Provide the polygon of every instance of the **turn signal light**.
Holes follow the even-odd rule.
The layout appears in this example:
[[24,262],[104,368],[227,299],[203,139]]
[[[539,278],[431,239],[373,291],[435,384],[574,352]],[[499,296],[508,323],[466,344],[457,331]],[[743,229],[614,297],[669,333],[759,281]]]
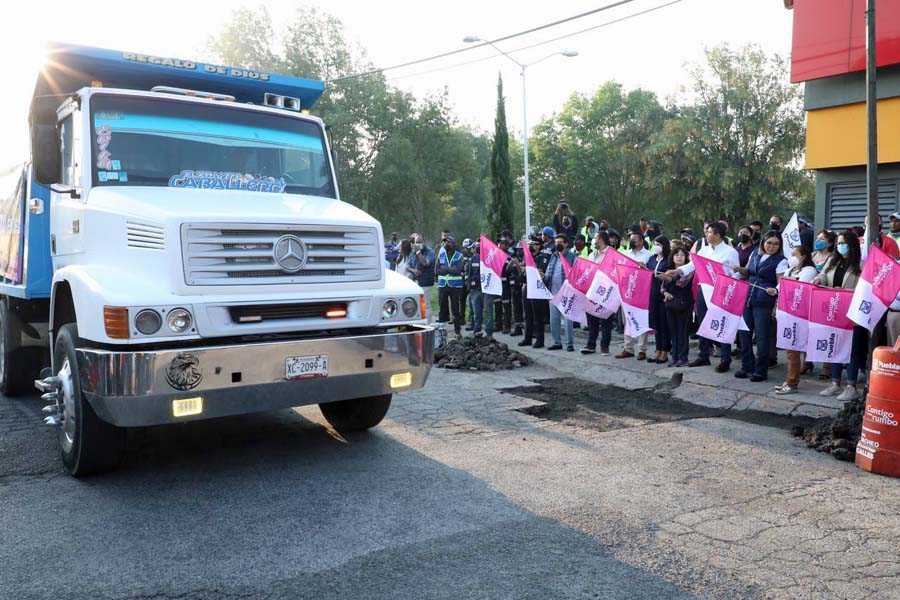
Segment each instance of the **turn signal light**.
[[124,307],[118,307],[104,306],[104,323],[107,336],[112,339],[129,339],[130,325],[129,327],[128,309]]
[[422,319],[426,319],[427,313],[426,308],[426,304],[425,295],[423,294],[424,295],[420,295],[420,318]]

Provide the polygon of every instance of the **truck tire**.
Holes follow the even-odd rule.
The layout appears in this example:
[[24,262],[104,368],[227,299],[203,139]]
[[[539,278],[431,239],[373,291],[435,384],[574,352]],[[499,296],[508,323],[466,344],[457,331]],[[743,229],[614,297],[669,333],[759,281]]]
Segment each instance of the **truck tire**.
[[76,349],[79,343],[77,326],[71,323],[62,326],[59,331],[54,349],[53,369],[62,382],[59,397],[61,420],[58,436],[62,460],[68,472],[75,477],[79,477],[111,470],[118,466],[124,454],[126,430],[107,423],[98,417],[87,400],[82,394],[77,364]]
[[8,397],[14,397],[36,392],[34,382],[39,377],[42,364],[42,349],[38,347],[22,347],[22,327],[20,319],[10,308],[8,299],[4,298],[0,300],[0,393]]
[[389,410],[392,398],[391,394],[319,404],[319,408],[326,419],[338,432],[350,432],[367,430],[379,424]]

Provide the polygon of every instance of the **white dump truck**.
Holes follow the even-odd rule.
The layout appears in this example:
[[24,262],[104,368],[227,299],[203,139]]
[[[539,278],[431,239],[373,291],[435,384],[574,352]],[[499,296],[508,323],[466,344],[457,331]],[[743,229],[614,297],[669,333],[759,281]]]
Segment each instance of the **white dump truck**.
[[57,428],[62,461],[71,475],[80,476],[116,467],[123,454],[127,429],[317,404],[330,424],[339,431],[363,430],[377,425],[387,412],[393,393],[423,387],[433,361],[434,333],[425,323],[425,299],[416,283],[384,268],[382,227],[371,216],[341,200],[326,126],[308,111],[325,88],[321,82],[237,68],[131,53],[59,44],[51,46],[36,84],[30,110],[30,157],[0,175],[0,389],[7,398],[38,389],[44,392],[46,423]]

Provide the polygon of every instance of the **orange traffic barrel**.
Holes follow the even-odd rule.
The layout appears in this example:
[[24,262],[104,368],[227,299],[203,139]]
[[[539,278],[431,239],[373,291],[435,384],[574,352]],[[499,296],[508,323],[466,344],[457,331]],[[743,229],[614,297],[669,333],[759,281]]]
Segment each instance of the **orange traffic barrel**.
[[894,347],[879,347],[874,350],[865,409],[863,417],[861,437],[857,445],[855,462],[858,467],[870,472],[891,476],[900,477],[900,339]]

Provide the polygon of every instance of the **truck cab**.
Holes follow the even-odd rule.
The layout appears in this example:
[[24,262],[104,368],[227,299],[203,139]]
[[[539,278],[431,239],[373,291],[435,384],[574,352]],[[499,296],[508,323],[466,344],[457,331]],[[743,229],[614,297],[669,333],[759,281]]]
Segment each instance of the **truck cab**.
[[433,332],[426,324],[423,291],[408,279],[383,267],[381,225],[368,214],[341,200],[332,152],[324,122],[307,113],[324,88],[321,82],[188,61],[58,44],[52,48],[35,88],[30,117],[31,154],[18,172],[0,180],[7,183],[2,209],[10,230],[5,244],[0,231],[0,295],[0,387],[7,396],[24,393],[32,380],[44,394],[47,424],[57,427],[63,464],[76,477],[112,468],[121,460],[126,429],[314,404],[338,431],[363,430],[378,424],[387,412],[393,393],[424,386],[433,360]]

